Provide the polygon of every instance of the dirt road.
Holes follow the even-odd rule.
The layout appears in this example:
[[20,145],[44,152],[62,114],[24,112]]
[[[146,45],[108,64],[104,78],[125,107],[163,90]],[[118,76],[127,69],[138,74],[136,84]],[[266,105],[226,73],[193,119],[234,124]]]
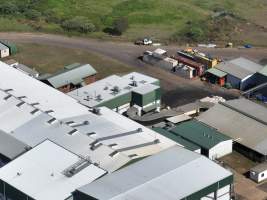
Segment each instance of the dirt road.
[[[58,46],[66,48],[76,48],[100,54],[117,60],[128,65],[134,66],[136,70],[150,75],[160,79],[162,84],[163,92],[163,102],[171,106],[176,106],[195,101],[197,99],[211,95],[220,95],[227,99],[235,98],[239,94],[235,91],[230,91],[214,86],[207,85],[199,80],[186,80],[163,70],[146,64],[145,64],[136,58],[146,50],[152,50],[157,47],[149,47],[137,46],[130,43],[126,43],[103,41],[92,39],[88,39],[56,35],[31,33],[0,33],[0,39],[5,39],[16,42],[23,43],[32,43]],[[267,60],[267,49],[260,48],[246,49],[238,49],[235,48],[231,49],[201,49],[205,52],[208,51],[210,55],[219,57],[225,59],[229,59],[241,56],[243,56],[258,62]],[[168,50],[170,54],[174,54],[178,50],[177,46],[164,46],[160,48]]]

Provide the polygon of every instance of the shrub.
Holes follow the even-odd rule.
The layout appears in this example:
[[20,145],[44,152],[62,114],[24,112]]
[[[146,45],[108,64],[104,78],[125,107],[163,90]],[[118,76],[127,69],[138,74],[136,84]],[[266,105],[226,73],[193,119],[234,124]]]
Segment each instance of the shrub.
[[120,35],[127,30],[129,26],[128,19],[125,17],[121,17],[123,18],[119,18],[114,21],[113,26],[114,33]]
[[79,16],[72,19],[66,20],[61,24],[62,28],[68,31],[77,31],[83,33],[94,32],[96,29],[95,25],[88,20],[88,19],[84,17],[79,17]]
[[41,13],[39,11],[32,9],[28,9],[30,10],[27,10],[24,14],[27,18],[33,20],[37,20],[41,17]]

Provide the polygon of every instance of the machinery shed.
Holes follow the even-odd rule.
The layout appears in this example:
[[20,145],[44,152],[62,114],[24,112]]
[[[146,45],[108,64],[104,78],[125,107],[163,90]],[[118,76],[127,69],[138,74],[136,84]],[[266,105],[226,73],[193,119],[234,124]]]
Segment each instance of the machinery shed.
[[215,129],[205,124],[195,120],[190,120],[192,121],[185,122],[178,125],[175,128],[171,129],[171,132],[191,142],[192,143],[201,147],[201,153],[211,159],[216,159],[224,156],[231,153],[232,151],[232,139],[229,137],[219,132]]
[[227,83],[230,83],[233,88],[241,90],[245,90],[255,85],[255,79],[254,75],[258,72],[264,67],[247,59],[241,57],[239,58],[228,61],[220,63],[219,64],[215,66],[215,68],[226,73],[227,73],[226,80]]
[[267,158],[267,109],[263,106],[249,100],[242,98],[241,99],[231,100],[224,103],[220,103],[211,108],[207,111],[201,114],[197,119],[202,122],[216,129],[234,140],[234,146],[236,150],[253,160],[261,162],[265,161]]
[[158,154],[144,159],[136,163],[122,169],[116,172],[106,176],[90,184],[88,184],[76,190],[73,194],[75,200],[126,200],[153,200],[197,200],[195,199],[203,200],[210,199],[227,200],[231,200],[231,190],[233,182],[233,174],[205,157],[198,154],[177,146],[175,146],[164,151]]

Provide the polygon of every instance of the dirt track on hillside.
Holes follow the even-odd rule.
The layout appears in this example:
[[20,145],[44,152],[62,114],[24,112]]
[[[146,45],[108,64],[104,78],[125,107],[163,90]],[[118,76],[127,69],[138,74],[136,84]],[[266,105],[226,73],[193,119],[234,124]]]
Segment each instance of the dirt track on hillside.
[[[152,50],[157,47],[152,47],[136,46],[131,43],[127,43],[104,41],[93,39],[88,39],[73,37],[69,37],[57,35],[30,33],[0,33],[0,39],[4,39],[20,43],[33,43],[38,44],[60,46],[59,47],[80,49],[96,53],[114,59],[131,66],[135,67],[137,71],[145,73],[160,79],[162,84],[163,92],[163,102],[171,106],[176,106],[195,101],[195,100],[206,96],[215,95],[223,96],[224,98],[229,99],[236,98],[239,94],[235,91],[225,90],[215,86],[208,85],[198,80],[187,80],[155,67],[145,64],[136,58],[146,50]],[[242,56],[253,60],[257,62],[266,61],[267,59],[267,49],[262,48],[242,49],[233,48],[231,49],[224,49],[200,49],[204,52],[209,52],[209,54],[226,60]],[[178,46],[164,46],[160,48],[168,50],[169,54],[174,54],[178,50]]]

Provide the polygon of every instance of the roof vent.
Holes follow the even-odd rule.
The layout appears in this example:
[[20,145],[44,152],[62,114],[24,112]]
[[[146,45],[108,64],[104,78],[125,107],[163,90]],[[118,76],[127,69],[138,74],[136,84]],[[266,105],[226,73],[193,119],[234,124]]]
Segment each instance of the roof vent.
[[65,176],[70,177],[71,177],[78,173],[87,167],[92,163],[89,157],[87,158],[82,158],[78,161],[66,169],[62,172]]
[[139,86],[138,85],[137,81],[132,81],[131,86],[135,87]]
[[56,121],[56,118],[51,118],[51,119],[47,121],[47,123],[52,124]]
[[100,94],[96,96],[96,101],[100,102],[101,101],[103,100],[101,95]]
[[37,109],[35,109],[29,113],[33,114],[37,113],[39,110],[40,109],[35,108]]
[[131,76],[130,79],[133,80],[136,78],[133,76]]
[[22,101],[23,102],[21,102],[16,105],[18,107],[20,107],[24,104],[26,103]]
[[108,90],[109,89],[107,85],[106,87],[105,85],[104,90]]
[[69,132],[68,133],[69,135],[73,135],[79,131],[76,129],[74,129]]
[[112,90],[114,94],[118,94],[120,92],[120,88],[118,86],[114,86],[112,89]]
[[100,114],[100,109],[98,108],[93,108],[92,112],[95,114],[100,115],[101,113]]
[[13,96],[9,94],[8,96],[4,97],[4,100],[7,100],[11,97]]
[[88,95],[87,95],[85,99],[83,100],[89,101],[93,98],[92,97]]

